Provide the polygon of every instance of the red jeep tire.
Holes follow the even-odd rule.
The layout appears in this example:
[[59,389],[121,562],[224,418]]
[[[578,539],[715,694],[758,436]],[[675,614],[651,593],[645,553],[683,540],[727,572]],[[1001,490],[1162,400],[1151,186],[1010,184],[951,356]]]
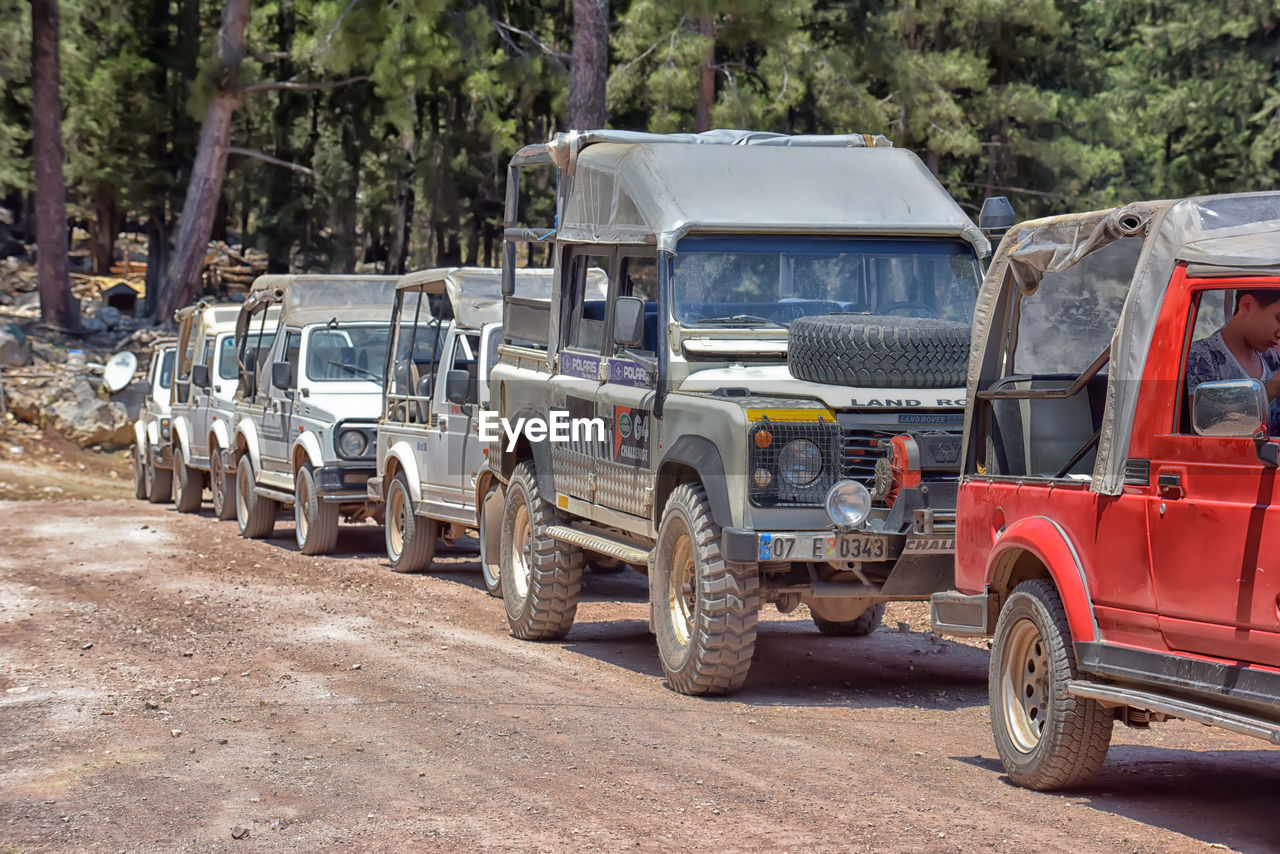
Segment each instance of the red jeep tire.
[[1040,579],[1020,583],[1007,600],[999,616],[993,640],[989,674],[990,716],[998,754],[1012,782],[1020,786],[1043,791],[1074,787],[1093,777],[1103,765],[1111,738],[1113,718],[1109,711],[1093,700],[1076,697],[1066,692],[1068,683],[1077,676],[1069,624],[1059,595],[1051,582]]

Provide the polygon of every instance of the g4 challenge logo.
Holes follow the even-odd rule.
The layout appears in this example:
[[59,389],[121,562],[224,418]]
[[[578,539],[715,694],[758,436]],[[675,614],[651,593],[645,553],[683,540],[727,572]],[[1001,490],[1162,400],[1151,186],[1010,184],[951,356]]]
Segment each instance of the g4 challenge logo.
[[651,413],[643,409],[626,406],[615,406],[614,418],[613,455],[615,462],[624,463],[647,468],[650,461],[649,451],[650,441]]

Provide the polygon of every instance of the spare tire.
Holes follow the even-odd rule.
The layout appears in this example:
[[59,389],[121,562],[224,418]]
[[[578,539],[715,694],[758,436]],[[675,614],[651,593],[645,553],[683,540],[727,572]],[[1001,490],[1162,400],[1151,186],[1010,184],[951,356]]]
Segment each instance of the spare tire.
[[788,344],[788,368],[795,378],[821,383],[876,388],[949,388],[965,386],[970,342],[970,326],[961,322],[930,318],[897,317],[839,313],[799,318],[791,323]]

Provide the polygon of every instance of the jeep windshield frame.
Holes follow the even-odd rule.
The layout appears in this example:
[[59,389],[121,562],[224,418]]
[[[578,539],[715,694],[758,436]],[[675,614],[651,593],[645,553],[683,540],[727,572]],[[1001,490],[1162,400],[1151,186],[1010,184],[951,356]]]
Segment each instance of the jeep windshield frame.
[[391,330],[387,322],[376,323],[370,322],[359,323],[332,322],[306,327],[306,341],[305,376],[309,381],[323,383],[348,382],[377,383],[381,392],[382,376]]
[[672,315],[683,327],[730,329],[786,328],[798,317],[844,313],[944,319],[971,323],[983,269],[971,244],[961,239],[845,236],[736,235],[728,236],[691,235],[682,240],[671,260],[668,282]]

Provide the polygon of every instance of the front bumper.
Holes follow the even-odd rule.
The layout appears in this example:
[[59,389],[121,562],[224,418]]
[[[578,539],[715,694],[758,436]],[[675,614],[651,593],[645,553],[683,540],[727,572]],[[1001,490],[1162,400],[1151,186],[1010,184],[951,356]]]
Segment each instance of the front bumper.
[[173,462],[173,447],[170,443],[163,445],[151,445],[148,450],[152,464],[155,468],[164,469],[168,469],[172,468]]
[[314,471],[317,495],[322,501],[334,503],[362,502],[367,499],[367,481],[377,473],[374,466],[325,466]]

